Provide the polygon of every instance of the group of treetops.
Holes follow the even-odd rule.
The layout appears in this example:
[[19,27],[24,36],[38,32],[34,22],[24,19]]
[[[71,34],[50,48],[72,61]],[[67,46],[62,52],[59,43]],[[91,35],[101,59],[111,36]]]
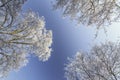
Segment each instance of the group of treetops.
[[[40,61],[47,61],[51,55],[52,51],[51,44],[52,46],[52,30],[47,30],[45,26],[45,22],[44,17],[39,17],[39,15],[34,12],[30,10],[25,12],[21,12],[22,6],[28,0],[0,0],[0,77],[3,77],[7,76],[10,71],[17,70],[24,66],[28,63],[28,58],[30,54],[34,54],[38,57]],[[77,52],[75,56],[73,58],[69,58],[68,63],[65,67],[65,76],[67,80],[119,80],[120,78],[120,44],[116,42],[116,43],[111,42],[107,42],[100,45],[96,45],[87,53],[80,51],[82,52]],[[120,17],[120,0],[55,0],[53,4],[53,8],[56,10],[57,9],[61,9],[62,12],[64,17],[69,17],[69,19],[74,20],[80,24],[85,24],[88,26],[96,26],[96,29],[104,28],[108,26],[113,22],[119,21]]]

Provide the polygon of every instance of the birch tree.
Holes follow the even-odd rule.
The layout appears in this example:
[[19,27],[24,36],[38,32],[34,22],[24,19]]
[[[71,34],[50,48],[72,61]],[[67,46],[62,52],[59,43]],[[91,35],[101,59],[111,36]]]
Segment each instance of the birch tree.
[[75,56],[74,58],[70,58],[69,61],[70,62],[66,65],[65,70],[66,70],[65,75],[67,79],[68,80],[119,80],[120,78],[120,44],[110,43],[112,42],[104,44],[98,46],[94,46],[91,50],[90,53],[78,52]]
[[39,15],[31,11],[25,12],[24,13],[20,12],[22,5],[23,4],[25,0],[0,0],[0,77],[2,77],[7,76],[10,71],[17,70],[24,66],[28,63],[28,59],[29,55],[33,54],[37,56],[38,57],[40,61],[47,61],[49,58],[51,54],[52,48],[51,50],[52,38],[52,32],[51,30],[47,30],[45,26],[45,22],[44,17],[39,17]]
[[72,20],[76,20],[79,23],[86,24],[91,26],[95,25],[98,29],[102,26],[110,25],[112,22],[119,21],[120,17],[120,0],[55,0],[54,4],[53,8],[54,6],[54,9],[62,9],[63,13],[63,16],[69,16]]

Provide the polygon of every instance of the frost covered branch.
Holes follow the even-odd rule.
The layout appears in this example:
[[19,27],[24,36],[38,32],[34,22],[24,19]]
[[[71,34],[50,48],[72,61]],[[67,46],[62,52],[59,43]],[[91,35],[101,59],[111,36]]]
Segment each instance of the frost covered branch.
[[69,63],[67,64],[65,68],[66,72],[65,75],[67,79],[68,80],[119,80],[120,76],[120,44],[118,44],[110,42],[110,43],[103,44],[98,46],[94,46],[92,49],[90,53],[86,53],[80,52],[77,53],[74,58],[69,59]]
[[73,20],[79,21],[77,22],[80,23],[90,25],[97,25],[95,26],[99,29],[102,26],[110,25],[111,23],[112,22],[119,21],[120,17],[120,0],[56,0],[56,2],[55,2],[53,7],[56,9],[62,9],[63,11],[63,16],[68,16]]
[[20,12],[22,5],[26,0],[0,0],[0,6],[1,4],[0,11],[0,77],[2,77],[6,76],[9,72],[13,70],[17,70],[20,68],[24,66],[28,63],[28,57],[30,54],[34,54],[38,57],[40,61],[47,61],[49,58],[51,54],[52,48],[51,50],[52,38],[52,32],[51,30],[47,30],[45,26],[45,22],[44,17],[40,17],[35,13],[31,11],[26,12],[24,13],[20,13]]

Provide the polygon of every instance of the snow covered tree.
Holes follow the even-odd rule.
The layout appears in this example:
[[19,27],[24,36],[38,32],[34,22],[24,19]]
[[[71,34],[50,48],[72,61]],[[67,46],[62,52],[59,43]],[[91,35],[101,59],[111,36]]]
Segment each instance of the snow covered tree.
[[38,60],[44,61],[48,60],[51,54],[52,35],[52,31],[51,30],[47,30],[45,26],[45,22],[44,17],[40,17],[35,13],[31,11],[26,12],[24,13],[20,13],[21,6],[24,2],[26,0],[0,0],[0,36],[0,77],[4,77],[4,76],[8,75],[9,72],[13,70],[17,70],[24,66],[28,63],[28,58],[30,54],[34,54],[40,59]]
[[65,75],[67,79],[68,80],[119,80],[120,78],[120,44],[117,44],[115,43],[110,42],[108,43],[97,46],[95,46],[91,49],[90,53],[78,52],[75,56],[74,58],[70,58],[69,61],[70,62],[66,65],[65,70],[66,70]]
[[63,15],[65,16],[69,16],[71,19],[79,21],[77,22],[80,23],[90,25],[96,25],[98,29],[99,28],[102,26],[110,25],[112,23],[110,22],[119,21],[120,17],[120,0],[56,0],[53,7],[55,8],[53,9],[62,9],[63,11]]
[[12,26],[14,20],[17,15],[21,9],[22,6],[26,0],[0,0],[0,28],[3,27],[8,27]]

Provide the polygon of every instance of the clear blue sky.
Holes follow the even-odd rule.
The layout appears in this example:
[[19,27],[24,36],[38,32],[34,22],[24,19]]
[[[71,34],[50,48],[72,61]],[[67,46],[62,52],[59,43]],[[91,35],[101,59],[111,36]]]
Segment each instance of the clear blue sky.
[[31,9],[37,13],[39,13],[40,16],[44,16],[45,17],[46,25],[47,29],[51,29],[53,32],[53,44],[52,46],[53,50],[52,54],[50,58],[47,62],[41,62],[36,58],[38,57],[32,56],[33,57],[29,58],[29,62],[28,65],[20,69],[20,71],[16,72],[11,72],[8,77],[3,80],[66,80],[64,77],[64,69],[65,65],[67,62],[67,57],[72,57],[76,52],[80,50],[87,51],[89,50],[91,46],[93,46],[94,43],[99,42],[105,41],[108,38],[102,38],[106,35],[102,33],[104,32],[102,30],[100,34],[101,35],[103,36],[98,36],[98,38],[96,39],[94,39],[94,35],[96,32],[96,30],[94,28],[90,27],[85,27],[81,25],[76,25],[74,21],[71,21],[67,18],[63,19],[62,16],[61,12],[58,10],[59,11],[54,11],[52,10],[52,6],[51,1],[55,1],[53,0],[29,0],[24,4],[23,11],[24,11],[28,9]]

